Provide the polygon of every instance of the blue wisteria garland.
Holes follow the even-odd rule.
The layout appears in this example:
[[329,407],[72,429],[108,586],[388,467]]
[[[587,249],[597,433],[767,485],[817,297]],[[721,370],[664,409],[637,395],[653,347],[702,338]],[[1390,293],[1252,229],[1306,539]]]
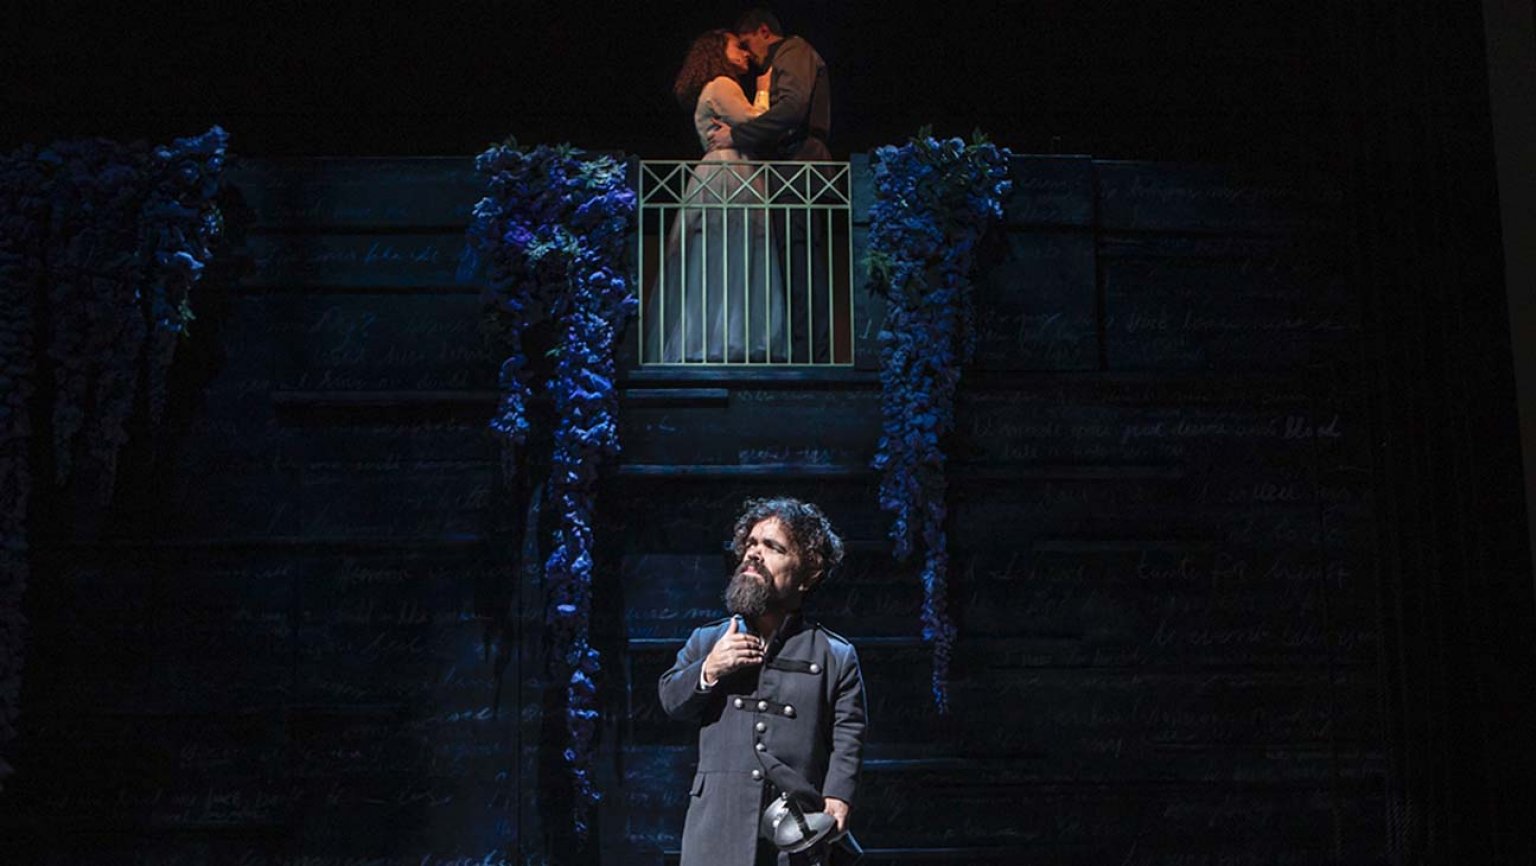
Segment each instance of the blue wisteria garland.
[[575,791],[575,828],[579,837],[587,835],[589,810],[600,799],[591,762],[598,715],[595,677],[600,667],[599,653],[590,644],[595,486],[600,466],[618,453],[614,346],[627,318],[637,306],[626,277],[625,252],[636,203],[624,162],[607,155],[590,156],[568,146],[522,149],[511,141],[488,149],[476,159],[477,170],[488,176],[488,194],[475,207],[469,234],[472,245],[489,264],[488,305],[497,328],[510,344],[510,354],[500,368],[501,401],[490,426],[513,447],[522,446],[529,431],[527,405],[532,393],[524,344],[525,330],[539,311],[559,325],[555,370],[547,386],[557,416],[547,501],[559,510],[553,548],[544,565],[549,596],[545,620],[569,676],[567,684],[567,745],[563,753]]
[[[47,226],[47,204],[44,194],[44,176],[31,151],[21,150],[0,161],[0,749],[16,735],[14,724],[18,714],[26,621],[22,608],[28,573],[26,524],[31,493],[30,458],[31,419],[30,410],[36,367],[33,340],[33,309],[41,262],[41,237]],[[0,784],[12,771],[0,754]]]
[[126,423],[138,394],[141,370],[148,380],[147,402],[151,420],[157,422],[165,404],[165,375],[190,316],[187,295],[211,254],[209,246],[219,229],[219,213],[214,201],[223,172],[228,136],[217,126],[203,134],[156,148],[90,139],[57,142],[36,155],[48,173],[47,194],[51,211],[43,255],[48,268],[47,291],[52,339],[46,350],[57,383],[52,415],[56,483],[88,469],[99,502],[111,498],[118,454],[127,437]]
[[[34,493],[29,453],[34,421],[30,404],[43,365],[54,381],[49,412],[56,483],[62,485],[79,473],[82,455],[91,469],[88,492],[98,506],[110,498],[128,417],[142,396],[155,422],[164,404],[165,374],[190,314],[187,295],[211,254],[210,245],[218,229],[217,195],[228,135],[218,128],[156,149],[98,139],[64,140],[43,148],[24,147],[0,159],[0,419],[0,746],[14,734],[24,650],[22,603],[28,571],[26,523]],[[34,343],[35,328],[45,321],[50,338],[46,347]],[[0,760],[0,780],[10,771]],[[148,383],[148,393],[139,394],[140,381]]]
[[175,140],[172,145],[155,148],[150,159],[151,186],[139,211],[140,258],[147,270],[141,279],[144,295],[140,302],[147,304],[149,329],[147,402],[152,426],[159,426],[167,399],[167,375],[176,348],[193,318],[189,295],[213,255],[212,245],[223,233],[222,213],[215,203],[223,178],[229,135],[217,126],[203,135]]
[[97,138],[56,142],[37,154],[49,175],[46,186],[50,212],[43,256],[47,266],[45,309],[52,338],[42,349],[52,370],[55,387],[51,409],[55,483],[62,487],[71,477],[85,477],[99,499],[107,498],[116,457],[127,436],[126,423],[138,379],[136,360],[149,328],[140,310],[137,211],[145,191],[146,148]]
[[922,634],[933,650],[932,694],[939,713],[948,713],[948,669],[956,633],[946,605],[948,566],[943,438],[953,430],[955,394],[962,367],[974,354],[974,308],[970,277],[977,244],[1000,213],[1009,189],[1007,153],[978,135],[970,145],[958,138],[937,141],[924,130],[905,145],[880,147],[872,159],[875,194],[870,216],[869,259],[873,290],[888,298],[887,318],[881,332],[882,431],[873,465],[881,474],[879,506],[895,515],[890,531],[895,557],[904,561],[915,551],[921,551],[924,594]]

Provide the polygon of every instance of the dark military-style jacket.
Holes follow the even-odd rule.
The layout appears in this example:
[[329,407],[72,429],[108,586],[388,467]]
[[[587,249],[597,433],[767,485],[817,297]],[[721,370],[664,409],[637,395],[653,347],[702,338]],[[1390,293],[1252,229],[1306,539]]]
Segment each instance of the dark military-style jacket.
[[811,44],[799,36],[789,36],[771,46],[768,62],[772,72],[769,109],[757,117],[732,126],[733,142],[754,159],[807,161],[830,160],[827,142],[830,130],[830,88],[826,64]]
[[763,665],[724,676],[711,690],[700,689],[703,660],[729,626],[728,618],[695,629],[658,685],[662,706],[671,717],[699,723],[699,758],[683,833],[681,866],[745,866],[756,857],[759,819],[767,798],[787,790],[809,810],[822,810],[822,797],[833,797],[854,804],[861,764],[867,712],[857,653],[847,640],[796,614],[788,617],[768,645]]

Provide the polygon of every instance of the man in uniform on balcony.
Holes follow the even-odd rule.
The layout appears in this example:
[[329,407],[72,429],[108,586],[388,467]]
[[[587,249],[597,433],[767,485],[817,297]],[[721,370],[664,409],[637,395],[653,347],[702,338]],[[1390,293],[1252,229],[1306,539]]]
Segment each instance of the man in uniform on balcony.
[[769,109],[754,119],[732,126],[722,123],[710,136],[712,146],[735,147],[757,159],[770,160],[818,161],[831,159],[826,142],[830,128],[830,90],[826,65],[812,45],[800,36],[785,37],[777,17],[765,9],[755,9],[742,14],[734,29],[743,46],[751,55],[758,70],[771,72]]
[[[826,64],[812,45],[800,36],[785,36],[776,15],[762,8],[747,11],[737,20],[734,31],[753,59],[757,72],[770,72],[769,108],[757,117],[732,126],[721,121],[710,134],[711,148],[737,148],[754,160],[808,162],[832,159],[827,143],[831,123],[830,88]],[[831,360],[830,280],[825,213],[790,210],[787,221],[789,251],[782,252],[782,238],[775,246],[781,255],[790,308],[791,360],[797,363],[824,363]],[[785,166],[779,175],[789,182],[768,190],[778,204],[820,199],[823,186],[813,177],[798,176],[794,167]],[[775,230],[784,231],[786,219],[774,220]]]
[[846,860],[858,850],[850,835],[803,854],[785,855],[759,834],[762,812],[783,793],[809,814],[823,811],[837,823],[833,837],[845,832],[861,766],[867,714],[857,654],[849,642],[801,615],[802,602],[842,560],[842,543],[818,507],[788,497],[750,501],[734,526],[733,550],[739,562],[724,595],[731,617],[695,629],[658,685],[661,704],[670,717],[699,724],[699,757],[682,838],[682,866],[741,866]]

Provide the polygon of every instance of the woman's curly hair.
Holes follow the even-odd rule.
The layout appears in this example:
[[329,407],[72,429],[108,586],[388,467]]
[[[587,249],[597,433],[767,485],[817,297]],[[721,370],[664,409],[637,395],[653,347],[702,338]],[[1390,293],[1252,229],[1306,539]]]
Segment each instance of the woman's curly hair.
[[734,37],[729,31],[721,29],[707,31],[696,38],[688,50],[673,86],[673,93],[682,109],[691,113],[694,109],[703,87],[715,78],[723,76],[733,79],[738,79],[738,72],[727,63],[725,56],[727,39]]
[[803,566],[811,572],[821,571],[820,582],[825,581],[842,561],[844,552],[842,541],[823,512],[815,505],[790,497],[771,497],[746,500],[734,527],[732,545],[736,560],[740,562],[745,552],[746,541],[752,529],[763,520],[774,517],[784,524],[801,560]]

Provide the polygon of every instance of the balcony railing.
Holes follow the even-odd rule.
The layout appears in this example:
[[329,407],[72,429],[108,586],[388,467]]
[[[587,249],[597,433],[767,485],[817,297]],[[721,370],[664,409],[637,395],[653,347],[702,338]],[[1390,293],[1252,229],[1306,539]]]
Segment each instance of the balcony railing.
[[706,161],[641,161],[638,186],[641,226],[638,261],[642,292],[639,359],[642,364],[847,366],[853,364],[852,269],[852,227],[849,162]]

